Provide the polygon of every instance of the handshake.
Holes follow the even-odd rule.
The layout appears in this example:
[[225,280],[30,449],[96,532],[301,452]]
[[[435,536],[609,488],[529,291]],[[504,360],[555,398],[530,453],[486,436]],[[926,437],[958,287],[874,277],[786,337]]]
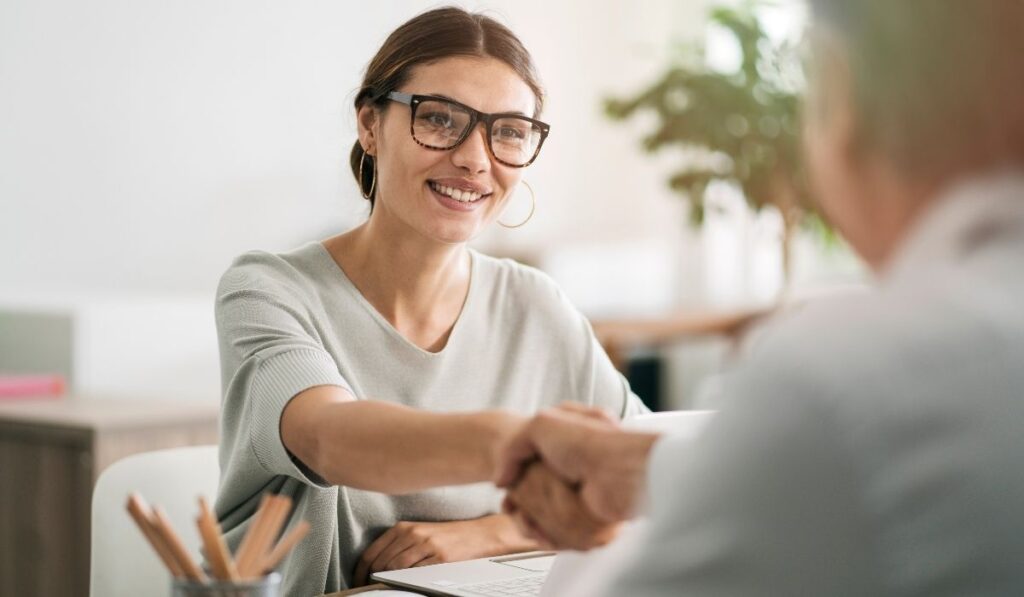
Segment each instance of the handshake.
[[622,430],[616,421],[603,411],[570,402],[559,407],[541,412],[527,422],[499,448],[497,486],[508,489],[502,509],[514,518],[524,533],[548,548],[585,550],[607,544],[616,536],[620,523],[633,517],[641,500],[649,453],[658,436],[650,433],[635,433]]

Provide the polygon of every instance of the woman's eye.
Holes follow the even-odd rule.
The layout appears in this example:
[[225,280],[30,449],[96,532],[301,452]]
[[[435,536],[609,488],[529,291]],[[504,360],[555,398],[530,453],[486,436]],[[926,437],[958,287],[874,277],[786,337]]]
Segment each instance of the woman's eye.
[[452,118],[448,115],[440,113],[429,113],[421,116],[421,120],[422,120],[431,125],[442,128],[449,128],[453,126]]
[[525,132],[520,129],[512,127],[501,127],[498,132],[499,137],[505,140],[520,140],[526,137]]

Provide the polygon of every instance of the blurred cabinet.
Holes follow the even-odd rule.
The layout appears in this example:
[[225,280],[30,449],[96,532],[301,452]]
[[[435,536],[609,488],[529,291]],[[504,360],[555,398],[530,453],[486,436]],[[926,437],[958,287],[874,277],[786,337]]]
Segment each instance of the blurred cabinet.
[[746,331],[773,312],[766,308],[751,308],[727,311],[678,311],[646,318],[592,319],[591,323],[596,337],[617,369],[625,375],[635,393],[654,411],[670,408],[665,399],[665,367],[660,354],[660,349],[691,340],[702,338],[718,337],[734,342],[740,339]]
[[181,402],[119,401],[66,398],[0,402],[0,595],[20,596],[41,595],[85,595],[89,590],[91,492],[100,473],[114,461],[135,453],[172,447],[217,443],[217,404]]

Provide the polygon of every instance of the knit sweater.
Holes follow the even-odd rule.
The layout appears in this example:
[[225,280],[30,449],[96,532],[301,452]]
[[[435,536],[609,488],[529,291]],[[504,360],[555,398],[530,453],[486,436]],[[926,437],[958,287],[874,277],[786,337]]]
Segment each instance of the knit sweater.
[[444,348],[435,354],[421,349],[402,336],[367,302],[320,242],[285,253],[249,252],[237,258],[221,279],[215,300],[222,373],[221,476],[215,510],[232,548],[236,547],[249,525],[263,492],[289,495],[295,502],[287,527],[303,519],[311,523],[311,532],[280,565],[284,594],[306,596],[350,588],[358,556],[382,533],[399,521],[439,521],[471,519],[497,512],[502,494],[487,483],[433,489],[397,496],[326,484],[285,449],[280,434],[280,416],[290,399],[307,388],[328,384],[345,388],[356,398],[385,401],[436,412],[462,412],[498,408],[526,415],[567,400],[600,406],[622,416],[645,410],[594,338],[589,324],[545,274],[510,260],[500,260],[472,251],[470,286],[463,308]]

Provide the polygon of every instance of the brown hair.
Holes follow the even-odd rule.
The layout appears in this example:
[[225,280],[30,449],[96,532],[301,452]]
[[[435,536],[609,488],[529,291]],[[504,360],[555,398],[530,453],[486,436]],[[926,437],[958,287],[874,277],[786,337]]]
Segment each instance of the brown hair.
[[853,101],[857,113],[861,145],[884,156],[908,176],[927,180],[1005,164],[1024,165],[1024,71],[1020,61],[1024,53],[1024,0],[810,0],[816,26],[837,36],[853,77]]
[[[535,116],[539,115],[543,101],[543,93],[531,56],[519,40],[508,28],[484,14],[472,13],[456,7],[443,7],[423,13],[411,19],[392,32],[368,65],[362,84],[355,98],[354,104],[357,111],[369,101],[383,108],[388,102],[383,96],[401,86],[410,78],[412,69],[418,66],[455,56],[489,57],[497,59],[509,65],[533,91],[536,98]],[[365,194],[371,189],[375,166],[373,156],[365,156],[366,164],[360,169],[364,156],[363,148],[357,139],[350,154],[350,166],[361,191]],[[375,185],[369,197],[372,209],[376,193]]]

